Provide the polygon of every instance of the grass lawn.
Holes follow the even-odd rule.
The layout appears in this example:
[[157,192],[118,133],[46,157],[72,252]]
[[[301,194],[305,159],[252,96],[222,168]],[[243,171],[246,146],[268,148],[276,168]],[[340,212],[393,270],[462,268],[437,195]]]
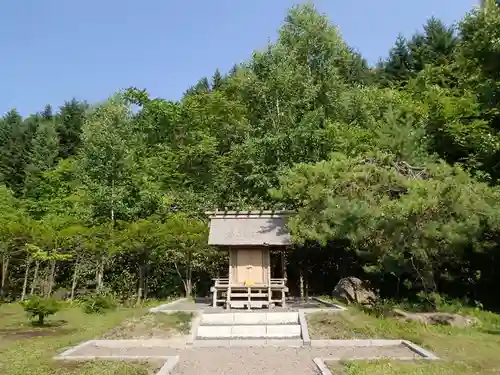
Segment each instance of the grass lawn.
[[361,361],[351,362],[345,365],[345,373],[350,375],[373,374],[406,374],[410,375],[425,374],[454,374],[458,375],[481,374],[500,374],[500,316],[489,312],[467,311],[466,314],[476,316],[482,323],[478,326],[473,328],[461,329],[448,326],[426,326],[416,323],[404,323],[391,318],[381,318],[366,314],[351,306],[348,311],[337,313],[315,313],[307,316],[311,339],[362,339],[366,338],[397,339],[406,339],[432,351],[444,360],[439,362],[406,362],[388,361],[365,362]]
[[0,374],[5,375],[91,375],[145,375],[153,373],[162,365],[156,362],[148,363],[144,362],[138,363],[111,361],[77,362],[52,360],[53,356],[65,349],[76,345],[86,340],[101,338],[110,332],[119,332],[126,336],[123,322],[138,322],[151,321],[152,324],[133,325],[131,327],[141,333],[148,327],[159,327],[165,331],[180,330],[186,330],[189,323],[186,316],[175,314],[171,316],[160,314],[158,323],[147,314],[147,308],[122,308],[100,315],[88,315],[83,313],[79,307],[66,307],[46,320],[46,327],[40,327],[32,326],[22,308],[19,304],[0,305]]
[[467,374],[474,372],[467,372],[467,364],[451,366],[447,363],[443,362],[415,361],[416,362],[400,361],[351,361],[335,364],[328,364],[333,374],[340,375],[340,374],[351,375],[389,375],[393,374],[404,375],[444,375]]

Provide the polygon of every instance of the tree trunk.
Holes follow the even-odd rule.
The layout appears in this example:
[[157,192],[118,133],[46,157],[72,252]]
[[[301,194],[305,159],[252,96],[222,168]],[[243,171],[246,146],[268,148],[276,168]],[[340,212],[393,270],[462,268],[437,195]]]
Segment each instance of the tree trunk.
[[192,293],[192,281],[190,278],[188,278],[184,280],[183,281],[184,286],[185,290],[185,294],[187,298],[191,297]]
[[26,264],[24,277],[22,290],[21,301],[25,301],[24,300],[26,296],[26,293],[28,281],[29,271],[30,269],[31,259],[29,256],[26,261]]
[[149,260],[145,267],[144,276],[143,296],[143,299],[147,299],[148,293],[148,286],[149,268]]
[[306,276],[304,283],[305,285],[305,300],[308,301],[309,299],[309,288],[308,279],[310,279]]
[[71,289],[70,300],[72,300],[74,299],[75,291],[77,285],[78,275],[78,270],[79,264],[77,259],[74,266],[74,269],[72,281],[72,285]]
[[185,295],[186,297],[190,297],[192,292],[192,282],[190,276],[191,272],[189,270],[190,267],[188,266],[185,272],[185,275],[183,276],[180,271],[177,264],[175,263],[174,262],[174,267],[178,275],[182,281],[185,291]]
[[186,297],[191,297],[193,288],[192,281],[192,268],[191,264],[192,260],[192,250],[190,249],[188,253],[188,262],[186,270],[186,281],[185,285],[186,293]]
[[9,258],[6,254],[2,255],[2,273],[0,287],[0,298],[4,297],[5,293],[5,288],[7,277],[9,262]]
[[31,286],[30,295],[31,296],[33,295],[37,284],[38,273],[40,264],[40,261],[37,260],[36,263],[34,274]]
[[103,286],[104,270],[104,257],[101,257],[101,259],[98,266],[97,279],[97,291],[99,291],[101,290]]
[[52,291],[54,284],[55,278],[56,260],[51,260],[50,265],[50,270],[48,286],[47,296],[50,297],[52,293]]
[[139,265],[139,278],[138,282],[137,299],[137,304],[141,304],[140,303],[142,299],[143,291],[144,279],[143,264]]
[[300,267],[299,275],[300,293],[300,297],[301,301],[304,301],[304,279],[302,269],[302,267]]

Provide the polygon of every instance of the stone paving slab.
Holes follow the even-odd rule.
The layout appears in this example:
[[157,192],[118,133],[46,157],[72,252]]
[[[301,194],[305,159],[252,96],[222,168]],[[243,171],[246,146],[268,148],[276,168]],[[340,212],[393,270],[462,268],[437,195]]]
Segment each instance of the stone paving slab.
[[318,375],[317,365],[312,361],[318,357],[342,360],[356,359],[395,358],[405,358],[414,357],[418,359],[418,355],[409,350],[405,345],[394,347],[381,347],[343,348],[339,347],[333,348],[286,348],[278,347],[259,348],[255,347],[207,348],[199,348],[195,347],[186,350],[181,353],[178,364],[171,375],[237,375]]
[[206,314],[233,313],[252,314],[258,312],[264,313],[267,312],[298,312],[300,309],[308,312],[329,311],[342,311],[346,309],[342,306],[333,304],[316,297],[312,297],[306,302],[302,302],[297,298],[291,298],[287,300],[287,305],[284,307],[276,306],[270,310],[266,308],[249,310],[243,309],[225,309],[222,307],[212,307],[211,303],[211,299],[203,298],[197,298],[196,301],[184,298],[167,304],[151,308],[149,312],[158,312],[171,313],[177,311],[195,312],[202,311]]

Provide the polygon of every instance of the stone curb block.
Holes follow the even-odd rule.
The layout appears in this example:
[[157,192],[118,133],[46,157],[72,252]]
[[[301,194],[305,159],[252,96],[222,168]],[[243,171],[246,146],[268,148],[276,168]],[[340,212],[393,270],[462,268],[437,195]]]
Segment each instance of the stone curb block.
[[170,356],[164,364],[156,374],[157,375],[169,375],[179,362],[179,356]]
[[322,358],[314,358],[313,361],[317,367],[321,375],[333,375],[333,373],[329,370],[324,361]]
[[312,297],[310,298],[318,302],[322,303],[327,306],[335,308],[340,310],[343,311],[347,310],[347,308],[343,306],[339,305],[323,299],[319,297]]
[[409,349],[423,357],[423,359],[432,360],[439,360],[440,358],[431,352],[407,340],[401,340],[401,344],[402,344],[409,348]]
[[198,329],[201,323],[202,319],[203,313],[199,314],[198,313],[192,321],[189,337],[186,342],[187,347],[188,346],[192,346],[197,337],[198,331]]
[[299,322],[301,329],[301,334],[304,346],[311,346],[311,339],[309,334],[307,321],[305,315],[304,311],[299,311]]
[[87,340],[89,341],[85,341],[71,348],[66,350],[59,354],[54,357],[54,359],[64,359],[68,356],[80,349],[88,345],[90,345],[96,342],[98,340]]
[[84,347],[90,345],[94,345],[111,348],[140,347],[154,347],[163,346],[157,344],[165,343],[167,340],[89,340],[63,352],[53,357],[54,360],[86,361],[95,360],[132,360],[163,359],[166,361],[155,375],[169,375],[178,363],[179,361],[179,356],[138,355],[86,355],[72,356],[71,354]]
[[375,347],[390,346],[401,345],[403,341],[399,340],[360,340],[354,339],[356,340],[311,340],[311,346],[314,347],[368,347],[377,346]]
[[153,307],[149,309],[149,312],[153,313],[158,312],[162,312],[173,313],[177,311],[173,310],[175,311],[163,311],[165,308],[170,307],[179,303],[187,300],[187,298],[181,298],[171,302],[157,306]]
[[149,348],[154,347],[164,347],[171,348],[173,343],[172,339],[124,339],[120,340],[92,340],[92,342],[87,342],[87,344],[93,344],[100,347],[113,348],[124,348],[147,347]]
[[172,356],[160,356],[138,355],[86,355],[84,356],[71,356],[64,358],[53,358],[59,360],[72,360],[81,361],[86,360],[84,361],[97,360],[118,360],[116,361],[125,360],[133,360],[156,359],[163,359],[167,360]]

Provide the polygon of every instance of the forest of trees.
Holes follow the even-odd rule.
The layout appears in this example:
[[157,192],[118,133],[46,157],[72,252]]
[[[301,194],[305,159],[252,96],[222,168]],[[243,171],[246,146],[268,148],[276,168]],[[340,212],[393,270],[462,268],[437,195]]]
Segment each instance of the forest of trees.
[[495,291],[500,282],[500,10],[491,0],[483,10],[474,10],[453,27],[433,18],[427,21],[420,32],[407,39],[400,35],[384,60],[371,68],[359,53],[348,46],[334,25],[310,5],[291,8],[279,32],[277,41],[224,74],[218,70],[209,78],[202,78],[177,101],[151,98],[145,89],[127,88],[103,103],[92,104],[72,99],[56,110],[47,105],[41,112],[22,118],[14,108],[0,118],[0,300],[22,300],[34,294],[74,297],[86,290],[106,290],[128,299],[161,298],[173,294],[205,294],[211,279],[227,267],[225,255],[207,246],[207,210],[292,209],[298,213],[287,223],[296,243],[288,258],[291,289],[301,273],[312,294],[330,293],[340,277],[355,276],[370,281],[385,298],[414,298],[422,293],[436,293],[493,308],[498,307]]

